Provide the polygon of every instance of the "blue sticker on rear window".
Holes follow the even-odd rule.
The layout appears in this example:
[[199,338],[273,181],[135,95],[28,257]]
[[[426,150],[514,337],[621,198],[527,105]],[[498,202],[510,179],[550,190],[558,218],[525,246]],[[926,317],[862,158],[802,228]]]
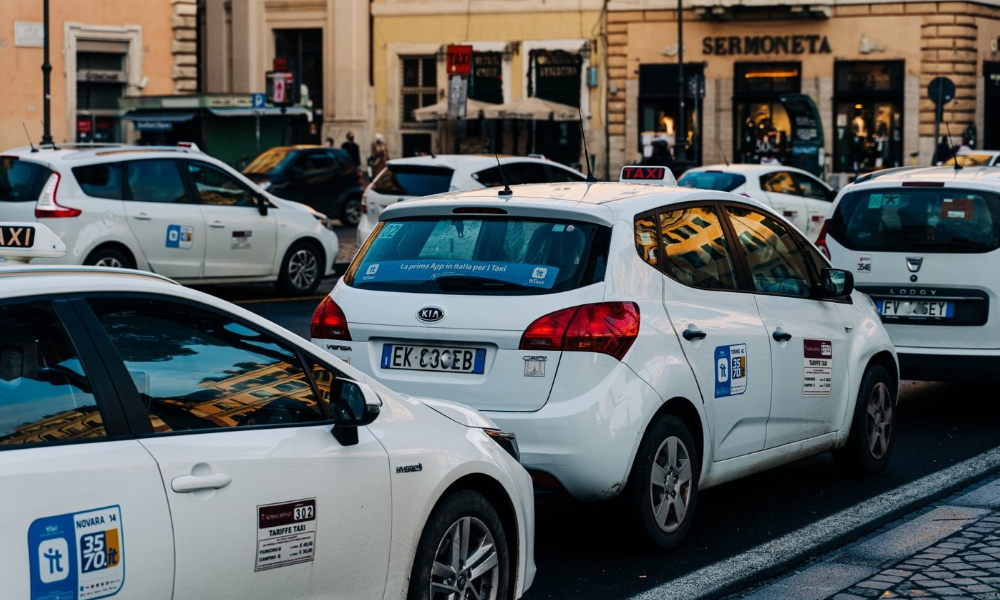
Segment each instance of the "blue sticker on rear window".
[[115,595],[123,586],[125,575],[124,542],[120,507],[116,505],[92,510],[40,518],[31,523],[28,532],[28,543],[31,595],[31,600],[90,600]]
[[468,277],[490,279],[535,288],[549,289],[554,285],[559,271],[558,267],[517,263],[459,260],[396,260],[369,264],[359,278],[361,282],[367,283],[393,281],[427,281],[447,277]]

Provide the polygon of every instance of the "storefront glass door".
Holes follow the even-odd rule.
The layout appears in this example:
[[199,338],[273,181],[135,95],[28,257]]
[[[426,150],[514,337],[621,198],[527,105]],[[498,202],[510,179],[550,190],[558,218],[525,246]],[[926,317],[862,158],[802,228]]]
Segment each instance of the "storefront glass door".
[[788,115],[780,100],[781,95],[799,93],[801,85],[801,67],[799,62],[781,63],[736,63],[734,78],[734,145],[734,161],[745,163],[759,163],[771,159],[786,165],[790,162],[792,125]]
[[903,165],[903,61],[838,61],[835,65],[835,84],[834,121],[835,129],[833,170],[837,172],[863,172]]

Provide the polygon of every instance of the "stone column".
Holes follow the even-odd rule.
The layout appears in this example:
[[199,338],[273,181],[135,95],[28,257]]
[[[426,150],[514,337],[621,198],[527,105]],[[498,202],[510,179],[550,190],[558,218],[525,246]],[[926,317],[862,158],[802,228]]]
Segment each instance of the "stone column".
[[193,94],[198,92],[197,69],[198,60],[197,49],[197,0],[171,0],[173,11],[171,22],[171,26],[173,34],[172,49],[173,64],[172,73],[175,94]]

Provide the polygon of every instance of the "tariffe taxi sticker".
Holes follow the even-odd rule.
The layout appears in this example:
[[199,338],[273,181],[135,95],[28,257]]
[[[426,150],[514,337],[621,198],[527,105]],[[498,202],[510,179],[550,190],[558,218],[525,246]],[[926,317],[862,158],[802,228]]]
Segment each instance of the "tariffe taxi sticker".
[[258,506],[258,536],[255,571],[271,569],[314,560],[316,525],[316,500],[312,498],[274,504]]
[[833,351],[832,342],[828,340],[822,340],[804,339],[804,367],[802,396],[830,396],[832,391]]

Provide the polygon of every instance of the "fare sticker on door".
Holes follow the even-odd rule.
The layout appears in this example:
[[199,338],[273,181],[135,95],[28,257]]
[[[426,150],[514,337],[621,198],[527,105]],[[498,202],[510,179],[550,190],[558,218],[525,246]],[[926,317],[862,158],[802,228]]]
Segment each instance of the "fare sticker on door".
[[92,510],[40,518],[32,522],[28,530],[28,542],[31,600],[92,600],[114,595],[122,588],[125,578],[124,542],[120,507],[116,505]]
[[831,341],[825,340],[804,339],[804,366],[802,395],[807,397],[830,396],[832,391],[833,357],[833,350]]
[[314,560],[316,525],[316,502],[314,498],[274,504],[258,506],[258,536],[255,571],[261,571]]
[[193,245],[194,226],[172,224],[167,226],[166,241],[165,246],[168,248],[187,249],[191,249]]
[[240,231],[233,231],[231,235],[231,249],[251,249],[252,230],[242,230]]
[[735,344],[737,345],[721,346],[715,348],[715,398],[744,394],[747,388],[748,358],[746,344]]

